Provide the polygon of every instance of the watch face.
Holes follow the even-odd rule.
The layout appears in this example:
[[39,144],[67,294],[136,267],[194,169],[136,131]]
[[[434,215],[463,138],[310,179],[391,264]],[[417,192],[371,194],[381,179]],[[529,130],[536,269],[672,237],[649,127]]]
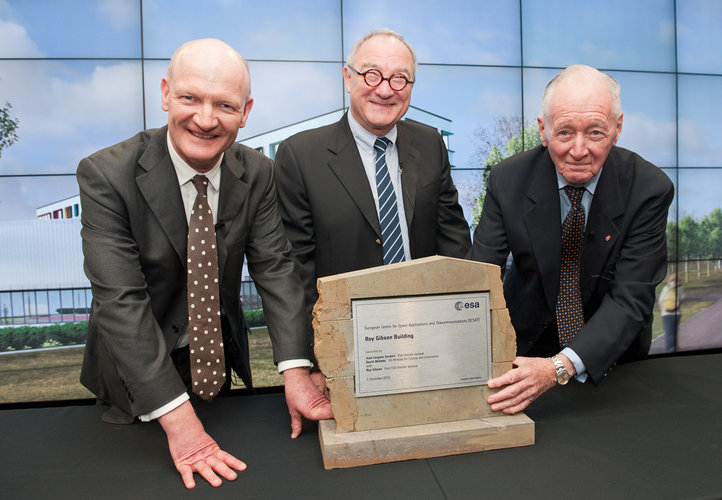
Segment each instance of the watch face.
[[562,385],[566,384],[569,380],[569,374],[565,370],[563,371],[557,375],[557,382],[561,385]]

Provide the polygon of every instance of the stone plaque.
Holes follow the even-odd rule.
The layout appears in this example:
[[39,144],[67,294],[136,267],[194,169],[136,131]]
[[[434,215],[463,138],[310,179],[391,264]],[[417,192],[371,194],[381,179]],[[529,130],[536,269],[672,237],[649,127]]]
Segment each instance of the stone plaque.
[[357,397],[451,388],[485,384],[490,377],[489,292],[434,295],[410,297],[352,300],[355,348],[355,392]]
[[[511,369],[516,353],[515,335],[504,300],[499,266],[464,260],[435,256],[321,278],[317,282],[319,298],[314,308],[314,348],[319,367],[326,378],[334,419],[319,422],[319,435],[325,468],[348,467],[534,444],[534,423],[525,414],[507,415],[492,411],[486,400],[492,391],[486,381]],[[365,388],[361,379],[376,365],[396,367],[375,372],[388,374],[388,379],[374,380]],[[452,340],[421,340],[425,336],[441,335],[455,335]],[[473,333],[475,329],[486,339],[478,342]],[[465,332],[459,332],[463,324],[475,325]],[[461,358],[461,368],[449,359],[453,357]],[[386,361],[375,363],[374,356],[383,356]],[[357,395],[358,381],[364,394]],[[472,354],[461,351],[479,349]]]

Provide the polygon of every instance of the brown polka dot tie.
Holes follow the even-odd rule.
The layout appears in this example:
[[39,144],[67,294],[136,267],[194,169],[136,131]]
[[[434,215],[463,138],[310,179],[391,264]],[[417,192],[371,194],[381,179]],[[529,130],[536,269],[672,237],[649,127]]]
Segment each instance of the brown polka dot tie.
[[585,188],[567,185],[564,189],[571,203],[571,207],[562,224],[562,243],[560,285],[556,308],[557,322],[560,346],[564,347],[572,340],[584,324],[580,287],[580,259],[583,240],[584,224],[584,210],[581,201]]
[[224,351],[221,330],[216,239],[212,212],[207,200],[208,179],[204,176],[198,175],[191,179],[198,193],[191,212],[187,247],[188,297],[190,366],[194,393],[208,401],[213,400],[226,380]]

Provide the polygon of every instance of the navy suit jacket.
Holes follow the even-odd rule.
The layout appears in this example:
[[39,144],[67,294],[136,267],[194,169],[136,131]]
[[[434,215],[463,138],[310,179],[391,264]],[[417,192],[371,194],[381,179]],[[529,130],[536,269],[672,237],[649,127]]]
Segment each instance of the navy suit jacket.
[[[569,345],[581,358],[592,381],[597,383],[625,352],[637,357],[646,356],[651,339],[650,325],[655,296],[655,287],[664,277],[667,257],[666,236],[667,211],[674,194],[673,184],[662,171],[636,154],[623,148],[613,147],[603,167],[588,214],[580,266],[580,281],[585,325]],[[526,355],[554,320],[560,275],[561,233],[560,201],[555,167],[546,148],[540,146],[502,161],[491,169],[481,218],[475,231],[471,259],[504,266],[510,251],[514,261],[504,280],[505,298],[517,336],[517,354]]]

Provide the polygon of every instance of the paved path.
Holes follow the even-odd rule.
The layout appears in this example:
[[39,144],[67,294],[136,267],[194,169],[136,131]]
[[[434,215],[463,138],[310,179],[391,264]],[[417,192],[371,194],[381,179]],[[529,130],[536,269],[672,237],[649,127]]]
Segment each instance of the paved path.
[[[718,348],[722,347],[722,295],[718,294],[708,295],[686,295],[684,300],[716,300],[716,302],[687,320],[683,321],[679,327],[677,343],[679,351],[686,351],[703,349]],[[650,354],[659,354],[664,352],[664,334],[653,340],[650,350]]]

